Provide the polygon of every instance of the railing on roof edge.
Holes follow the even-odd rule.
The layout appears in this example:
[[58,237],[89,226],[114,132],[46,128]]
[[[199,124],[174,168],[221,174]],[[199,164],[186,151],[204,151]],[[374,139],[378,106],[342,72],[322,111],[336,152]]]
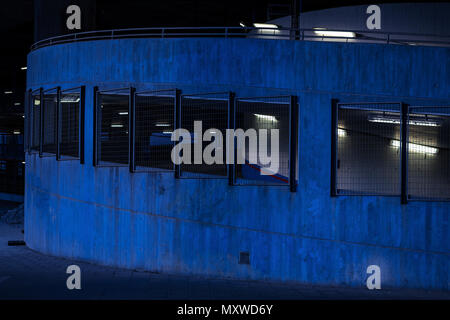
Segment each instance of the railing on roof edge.
[[[57,36],[38,41],[31,46],[31,51],[44,47],[52,45],[82,41],[95,40],[137,38],[184,38],[207,37],[242,38],[283,40],[301,40],[334,42],[383,43],[388,44],[411,45],[450,46],[450,35],[443,36],[427,34],[397,33],[389,32],[352,30],[312,29],[268,28],[240,27],[170,27],[166,28],[143,28],[121,29],[90,31]],[[351,34],[351,36],[336,36],[324,35],[330,32],[338,32]]]

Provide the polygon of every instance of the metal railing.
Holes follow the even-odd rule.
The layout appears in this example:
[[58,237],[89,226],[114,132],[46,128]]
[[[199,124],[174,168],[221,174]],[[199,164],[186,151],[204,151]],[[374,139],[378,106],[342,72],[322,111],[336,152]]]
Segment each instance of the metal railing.
[[59,44],[93,40],[119,39],[134,38],[200,38],[204,37],[227,38],[244,38],[282,40],[297,40],[360,43],[382,43],[387,44],[412,45],[450,46],[450,35],[415,34],[411,33],[389,32],[362,30],[324,30],[328,32],[336,31],[349,33],[352,36],[334,36],[326,35],[323,30],[311,29],[271,28],[237,27],[170,27],[162,28],[135,28],[91,31],[57,36],[42,40],[35,43],[31,46],[31,51],[44,47]]

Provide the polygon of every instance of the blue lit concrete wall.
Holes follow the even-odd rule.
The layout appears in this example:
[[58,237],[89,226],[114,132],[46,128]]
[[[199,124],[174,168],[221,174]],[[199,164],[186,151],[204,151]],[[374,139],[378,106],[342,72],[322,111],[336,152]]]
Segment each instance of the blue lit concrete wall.
[[[365,286],[367,265],[380,265],[382,272],[382,286],[449,289],[449,202],[415,202],[402,206],[398,197],[329,197],[330,167],[330,99],[337,98],[344,102],[369,101],[402,101],[418,105],[448,104],[450,100],[450,50],[442,48],[260,40],[234,39],[129,39],[125,40],[82,42],[43,48],[31,53],[28,59],[28,88],[86,85],[86,165],[27,154],[26,165],[26,216],[25,235],[28,246],[40,252],[116,266],[157,271],[239,278],[266,279],[322,284]],[[129,173],[127,168],[93,168],[92,163],[93,86],[104,88],[133,85],[139,88],[180,88],[185,93],[232,90],[239,96],[281,94],[296,94],[299,98],[299,185],[297,194],[280,187],[229,187],[225,181],[175,180],[172,174]],[[250,251],[251,265],[238,265],[239,251]]]

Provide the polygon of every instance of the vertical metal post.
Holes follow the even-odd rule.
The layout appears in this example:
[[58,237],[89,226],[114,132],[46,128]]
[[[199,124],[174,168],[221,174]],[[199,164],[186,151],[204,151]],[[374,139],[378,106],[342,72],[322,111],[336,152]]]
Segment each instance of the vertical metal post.
[[[176,89],[175,100],[175,115],[174,130],[181,128],[181,90]],[[175,172],[175,178],[178,179],[181,177],[181,169],[180,165],[176,165],[174,166]]]
[[98,114],[98,95],[99,89],[96,85],[93,89],[93,166],[96,166],[98,162],[98,155],[97,157],[98,149],[98,144],[97,140],[98,140],[97,134]]
[[45,106],[44,99],[43,89],[41,86],[40,91],[40,121],[39,140],[39,156],[42,157],[43,153],[43,135],[44,131],[43,128],[44,116],[43,118],[44,110],[44,104]]
[[338,129],[338,99],[332,99],[331,104],[331,157],[330,192],[330,197],[336,197],[337,195],[337,151],[338,153],[337,146],[337,141],[338,137],[337,133]]
[[290,7],[291,13],[291,24],[290,39],[293,40],[298,40],[299,38],[299,19],[301,8],[301,0],[291,0],[291,9]]
[[[303,10],[303,0],[298,0],[298,18],[297,16],[298,29],[302,28],[301,27],[301,14]],[[295,39],[298,40],[298,38]],[[299,37],[299,34],[298,35]]]
[[131,173],[135,172],[135,142],[134,144],[135,138],[135,96],[136,90],[134,87],[130,87],[129,96],[129,104],[128,121],[129,125],[128,125],[129,147],[129,169]]
[[56,97],[57,95],[56,114],[56,160],[60,160],[60,149],[61,127],[61,104],[62,106],[61,99],[61,88],[59,85],[57,88],[57,92]]
[[401,204],[407,204],[408,202],[407,188],[408,168],[408,119],[409,105],[402,103],[401,106]]
[[295,40],[296,36],[296,29],[298,29],[298,13],[297,15],[298,5],[297,0],[291,0],[290,9],[290,16],[291,20],[290,31],[290,40]]
[[[228,112],[228,129],[235,129],[235,95],[234,91],[229,93]],[[228,164],[228,184],[232,187],[235,183],[235,161],[233,161],[233,164]],[[231,147],[228,145],[228,141],[225,141],[225,145],[227,146],[226,152],[229,153],[228,147]],[[235,158],[234,154],[236,154],[235,150],[233,150],[233,157]],[[225,158],[228,159],[228,158],[225,154]],[[225,139],[227,139],[227,137],[225,134]],[[235,144],[233,144],[233,149],[235,146]]]
[[298,143],[298,121],[299,121],[298,117],[299,113],[298,100],[297,96],[291,96],[290,99],[290,146],[289,157],[290,155],[289,165],[290,175],[289,173],[290,192],[297,192],[297,165]]
[[79,116],[79,150],[80,164],[84,164],[85,162],[85,107],[86,87],[82,86],[80,90],[80,95]]

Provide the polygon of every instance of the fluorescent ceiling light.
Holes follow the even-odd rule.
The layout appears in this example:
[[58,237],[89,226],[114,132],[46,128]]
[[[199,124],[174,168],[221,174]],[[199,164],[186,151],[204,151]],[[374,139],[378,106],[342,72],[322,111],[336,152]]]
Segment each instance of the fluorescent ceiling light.
[[27,67],[22,67],[21,70],[27,70]]
[[171,125],[170,124],[162,123],[156,123],[155,126],[158,127],[170,127]]
[[21,132],[17,130],[16,130],[12,132],[14,133],[13,134],[17,135],[21,134]]
[[124,127],[123,124],[111,124],[111,128],[123,128]]
[[254,23],[253,26],[257,28],[265,28],[274,29],[278,29],[278,26],[274,24],[262,23]]
[[273,121],[277,121],[276,117],[267,115],[258,114],[254,114],[256,117],[261,119]]
[[241,22],[238,24],[242,27],[246,27],[246,25],[242,22]]
[[128,112],[120,112],[117,114],[122,115],[128,115]]
[[371,122],[377,123],[396,124],[400,124],[400,119],[398,116],[397,118],[393,117],[377,116],[369,115],[368,117],[368,121]]
[[342,129],[339,129],[338,127],[338,136],[341,137],[346,137],[347,135],[347,134],[346,130]]
[[[417,144],[409,143],[408,142],[408,147],[409,151],[416,152],[416,153],[435,154],[438,152],[438,148],[431,147]],[[400,147],[400,141],[398,140],[392,140],[391,142],[391,146],[398,148]]]
[[315,34],[326,37],[337,37],[348,38],[352,38],[356,37],[356,33],[355,32],[339,31],[320,30],[318,30],[317,28],[314,32]]
[[[373,115],[369,115],[368,117],[368,121],[371,122],[379,123],[396,124],[401,124],[400,117],[391,116]],[[408,122],[410,124],[408,125],[426,126],[433,127],[437,127],[441,126],[442,122],[436,119],[426,119],[410,118]]]
[[61,99],[61,103],[78,103],[80,101],[80,97],[77,95],[63,95]]
[[164,131],[163,134],[172,135],[172,132],[168,131]]
[[426,119],[412,119],[410,118],[408,122],[409,122],[410,125],[425,126],[438,127],[442,125],[442,122],[438,120],[432,119],[434,120]]
[[13,106],[20,106],[22,104],[18,102],[17,102],[13,104],[15,105]]
[[11,94],[14,92],[12,91],[5,91],[4,94]]

